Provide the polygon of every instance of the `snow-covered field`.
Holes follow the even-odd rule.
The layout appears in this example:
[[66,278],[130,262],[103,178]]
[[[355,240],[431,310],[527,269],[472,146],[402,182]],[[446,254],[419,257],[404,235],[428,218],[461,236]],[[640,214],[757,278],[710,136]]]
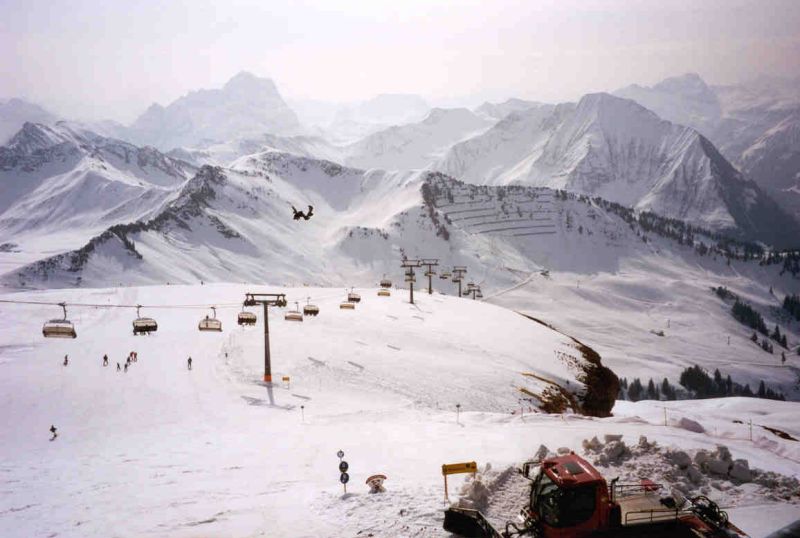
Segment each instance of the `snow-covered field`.
[[[0,299],[97,304],[198,305],[184,308],[141,310],[159,321],[158,333],[136,338],[129,331],[134,310],[113,308],[69,308],[79,336],[74,340],[44,340],[40,323],[59,314],[58,306],[0,304],[0,536],[237,536],[440,536],[444,503],[440,464],[472,460],[499,470],[532,457],[541,444],[580,450],[583,439],[617,433],[632,447],[641,434],[665,447],[714,450],[722,443],[752,467],[800,478],[800,443],[780,438],[758,426],[763,424],[800,438],[797,403],[742,399],[670,402],[617,403],[614,417],[601,419],[572,415],[521,414],[518,388],[531,380],[520,372],[530,371],[566,382],[570,378],[551,358],[569,345],[567,338],[500,307],[456,298],[416,293],[417,305],[408,305],[406,292],[394,289],[390,298],[377,298],[374,288],[361,290],[362,301],[354,311],[340,311],[345,290],[309,288],[284,289],[222,284],[6,293]],[[319,317],[299,323],[287,322],[276,308],[270,316],[274,385],[271,391],[259,382],[263,369],[262,326],[240,328],[234,321],[245,291],[286,293],[290,302],[310,296],[322,308]],[[733,521],[757,537],[800,516],[800,505],[774,501],[749,485],[732,484],[742,495],[711,489],[711,497],[738,504],[731,511]],[[215,303],[225,332],[198,333],[197,323]],[[351,468],[348,495],[342,496],[336,453],[341,448]],[[370,495],[363,481],[375,472],[388,475],[386,494]],[[675,426],[684,417],[700,423],[706,432],[697,433]],[[140,357],[126,372],[115,369],[132,350]],[[455,500],[461,479],[451,480],[451,500]],[[58,439],[48,442],[51,423],[58,427]],[[110,367],[102,367],[102,354],[109,354]],[[186,357],[193,357],[193,370],[187,370]],[[751,442],[747,422],[755,423]],[[290,386],[279,381],[290,375]]]

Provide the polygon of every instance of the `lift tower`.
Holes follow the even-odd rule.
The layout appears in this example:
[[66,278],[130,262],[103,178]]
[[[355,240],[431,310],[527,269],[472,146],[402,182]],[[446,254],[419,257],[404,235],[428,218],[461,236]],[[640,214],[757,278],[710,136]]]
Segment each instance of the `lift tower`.
[[255,306],[259,304],[263,305],[265,353],[264,356],[264,382],[271,384],[272,380],[271,367],[271,360],[269,334],[268,313],[268,306],[286,307],[287,302],[284,294],[246,293],[244,306]]
[[421,265],[427,267],[424,275],[428,277],[428,291],[429,295],[432,294],[432,276],[436,276],[436,272],[432,269],[440,264],[438,259],[421,259]]
[[453,275],[451,280],[458,283],[458,296],[461,297],[462,295],[462,282],[464,274],[467,273],[467,266],[454,266],[452,271]]
[[414,305],[413,292],[414,285],[415,279],[414,268],[417,268],[421,266],[421,261],[414,259],[403,259],[401,265],[402,268],[406,269],[405,274],[405,281],[409,283],[410,295],[410,303]]

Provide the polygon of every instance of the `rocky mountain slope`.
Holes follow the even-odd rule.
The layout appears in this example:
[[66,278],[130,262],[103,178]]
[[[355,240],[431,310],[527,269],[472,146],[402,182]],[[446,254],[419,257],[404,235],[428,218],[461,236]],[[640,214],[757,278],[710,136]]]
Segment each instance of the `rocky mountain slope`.
[[453,146],[435,168],[477,184],[507,184],[516,183],[544,186],[595,195],[643,210],[650,210],[712,229],[783,245],[790,242],[785,230],[797,230],[797,224],[778,209],[774,202],[728,163],[707,139],[692,129],[665,121],[635,102],[605,94],[592,94],[583,97],[576,105],[543,106],[512,114],[482,135]]
[[258,77],[246,72],[241,72],[228,81],[223,88],[193,91],[165,107],[155,103],[130,126],[130,136],[133,142],[157,147],[164,150],[210,142],[224,142],[237,138],[260,135],[264,133],[283,134],[295,134],[302,130],[297,117],[284,101],[272,80]]
[[46,124],[51,124],[58,121],[58,117],[38,105],[16,98],[3,101],[0,100],[0,144],[5,144],[21,129],[26,122]]
[[445,109],[435,108],[420,122],[394,126],[370,135],[344,148],[345,161],[348,165],[363,168],[406,169],[423,168],[436,159],[453,144],[490,126],[491,122],[464,108],[456,109]]
[[762,78],[736,85],[709,87],[696,73],[668,79],[652,87],[631,86],[617,91],[615,95],[632,99],[655,112],[664,119],[693,127],[709,138],[725,157],[747,177],[753,180],[784,207],[795,215],[800,215],[800,143],[797,133],[800,129],[800,94],[795,80]]
[[168,157],[149,147],[140,148],[124,142],[99,136],[89,131],[79,131],[64,123],[48,126],[40,124],[26,123],[7,145],[0,147],[0,243],[12,241],[25,250],[75,248],[110,225],[133,221],[154,213],[197,168],[184,162]]

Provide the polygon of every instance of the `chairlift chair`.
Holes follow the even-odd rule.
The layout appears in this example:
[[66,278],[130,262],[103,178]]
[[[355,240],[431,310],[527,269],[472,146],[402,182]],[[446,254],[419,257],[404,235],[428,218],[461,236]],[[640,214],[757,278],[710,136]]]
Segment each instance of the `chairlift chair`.
[[157,331],[158,326],[156,321],[152,318],[140,316],[140,311],[141,305],[136,305],[137,317],[132,321],[134,335],[146,334]]
[[284,319],[288,321],[296,321],[303,322],[303,313],[299,309],[298,302],[295,302],[295,309],[289,311],[285,314]]
[[50,320],[44,323],[42,331],[45,338],[76,338],[77,335],[73,324],[67,319],[66,304],[62,302],[58,304],[63,308],[63,319],[56,319]]
[[361,298],[359,294],[355,293],[351,287],[351,291],[348,294],[347,298],[348,302],[355,303],[356,303],[360,302]]
[[199,322],[198,329],[201,331],[205,331],[222,332],[222,325],[221,321],[216,318],[216,308],[212,306],[211,309],[213,313],[212,317],[207,316]]
[[345,309],[354,310],[355,308],[355,303],[347,301],[345,302],[340,303],[340,309]]
[[429,277],[436,276],[437,273],[435,271],[431,270],[427,271],[425,271],[424,276]]
[[451,277],[451,273],[446,271],[444,272],[442,272],[439,276],[440,279],[445,280],[449,279]]
[[243,305],[242,311],[238,314],[237,319],[238,325],[243,326],[250,326],[255,325],[257,321],[257,317],[255,313],[243,310],[246,305]]
[[387,289],[380,289],[379,291],[378,289],[377,295],[380,297],[387,297],[391,296],[391,292]]
[[384,275],[380,282],[380,287],[383,288],[388,289],[392,287],[392,281],[390,280]]
[[317,316],[320,310],[318,306],[310,303],[310,298],[308,298],[306,304],[303,309],[303,315],[308,316]]

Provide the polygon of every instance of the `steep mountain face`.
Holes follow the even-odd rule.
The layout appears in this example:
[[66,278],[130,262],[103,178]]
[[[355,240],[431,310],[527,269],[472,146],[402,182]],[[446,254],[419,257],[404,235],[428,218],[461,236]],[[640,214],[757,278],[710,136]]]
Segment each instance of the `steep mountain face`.
[[689,126],[709,137],[713,134],[722,116],[722,106],[715,92],[696,74],[686,74],[681,76],[668,78],[652,87],[644,87],[637,85],[633,85],[614,91],[613,95],[635,101],[654,112],[660,117],[677,124]]
[[52,126],[26,123],[7,145],[0,148],[0,240],[12,240],[25,246],[24,238],[34,235],[40,238],[49,235],[71,234],[61,246],[65,249],[81,243],[93,234],[112,224],[135,220],[156,210],[195,169],[186,163],[168,157],[150,147],[140,148],[122,141],[105,138],[87,131],[77,131],[63,122]]
[[430,111],[430,107],[420,96],[405,94],[382,94],[368,100],[354,104],[341,106],[337,109],[331,122],[326,125],[324,129],[327,138],[337,145],[345,145],[350,144],[372,134],[392,126],[418,122],[424,118]]
[[528,173],[532,162],[530,156],[540,151],[542,146],[552,134],[564,115],[570,113],[575,105],[567,104],[556,107],[552,105],[542,105],[525,110],[511,113],[483,134],[453,145],[443,158],[435,164],[434,168],[452,176],[481,184],[507,184]]
[[135,142],[152,145],[167,150],[182,146],[191,146],[211,142],[223,142],[239,138],[259,135],[263,133],[286,134],[296,134],[301,128],[297,117],[281,97],[273,81],[242,72],[231,79],[220,89],[194,91],[178,99],[166,107],[154,104],[132,124],[130,135]]
[[438,158],[453,144],[488,127],[491,123],[464,108],[454,109],[435,108],[421,122],[391,127],[371,135],[345,148],[345,162],[349,165],[364,168],[405,169],[422,168]]
[[532,108],[541,106],[543,104],[537,102],[524,100],[516,98],[511,98],[503,102],[497,103],[485,102],[474,110],[475,113],[487,119],[497,121],[502,119],[513,112],[520,112]]
[[769,78],[761,78],[738,85],[709,87],[696,75],[685,75],[663,81],[651,88],[632,86],[616,91],[615,95],[632,99],[669,121],[694,127],[711,140],[724,156],[748,177],[776,199],[781,206],[796,216],[800,216],[800,199],[797,194],[797,187],[800,180],[800,145],[797,134],[800,129],[800,93],[796,80]]
[[6,101],[0,101],[0,144],[4,144],[10,140],[10,138],[20,130],[26,122],[46,124],[50,124],[58,121],[58,117],[48,111],[37,105],[17,98],[13,98]]
[[[605,94],[591,94],[581,99],[577,106],[565,105],[552,108],[545,107],[510,116],[483,135],[453,147],[435,168],[479,184],[500,184],[519,183],[563,189],[598,196],[643,210],[650,210],[718,231],[725,230],[782,245],[790,241],[784,230],[797,230],[797,225],[776,207],[753,182],[747,180],[728,163],[705,138],[694,130],[662,120],[653,113],[632,101]],[[515,140],[517,146],[505,144],[503,140]]]

